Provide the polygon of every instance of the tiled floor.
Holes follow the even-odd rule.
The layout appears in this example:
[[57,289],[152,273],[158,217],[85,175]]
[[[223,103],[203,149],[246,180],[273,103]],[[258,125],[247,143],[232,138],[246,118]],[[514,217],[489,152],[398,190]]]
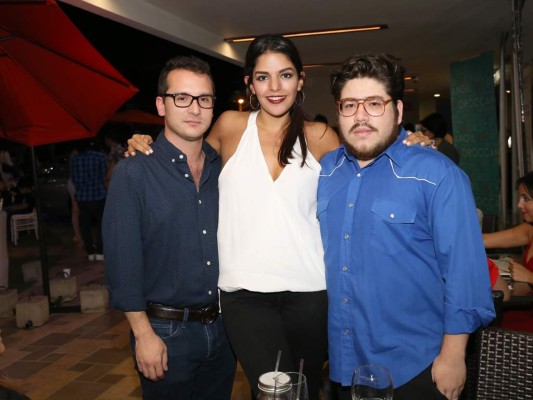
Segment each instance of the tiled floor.
[[[115,310],[109,310],[103,313],[85,314],[78,312],[52,312],[49,319],[44,325],[27,329],[17,329],[15,317],[0,319],[0,327],[6,350],[0,357],[0,376],[12,386],[34,400],[92,400],[141,399],[138,380],[129,351],[129,326],[122,313]],[[102,282],[103,274],[103,262],[89,262],[82,251],[68,240],[60,240],[56,238],[55,243],[47,247],[49,258],[54,260],[50,267],[50,276],[54,276],[65,268],[71,268],[71,274],[77,278],[78,287],[95,280]],[[17,247],[9,245],[10,263],[18,257],[38,257],[39,249],[30,237],[21,239],[21,243]],[[239,367],[236,375],[232,400],[250,400],[250,388],[243,374]],[[26,297],[31,292],[38,294],[42,293],[42,286],[37,282],[25,288],[19,293],[19,299]],[[79,300],[76,298],[64,306],[79,306]],[[60,228],[59,234],[66,234]]]

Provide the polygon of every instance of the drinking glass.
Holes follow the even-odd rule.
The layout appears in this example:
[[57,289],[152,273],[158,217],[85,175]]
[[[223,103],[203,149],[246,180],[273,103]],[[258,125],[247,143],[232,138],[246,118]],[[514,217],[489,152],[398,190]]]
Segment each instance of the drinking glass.
[[363,365],[355,368],[352,380],[352,400],[393,400],[393,384],[391,375],[386,367],[378,365]]
[[308,400],[308,395],[307,384],[305,375],[298,372],[286,372],[282,374],[290,378],[290,380],[287,384],[287,382],[285,377],[279,379],[283,379],[283,382],[280,382],[280,386],[283,385],[290,384],[290,389],[287,394],[287,399],[292,400]]

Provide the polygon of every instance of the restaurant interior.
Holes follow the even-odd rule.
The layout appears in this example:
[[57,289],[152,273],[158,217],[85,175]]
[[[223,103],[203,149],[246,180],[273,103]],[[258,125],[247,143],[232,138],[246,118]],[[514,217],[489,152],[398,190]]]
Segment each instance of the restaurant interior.
[[[320,113],[335,127],[337,116],[329,87],[329,75],[350,55],[362,52],[381,52],[396,55],[406,67],[404,121],[418,127],[423,118],[435,112],[443,116],[461,157],[459,165],[469,176],[480,213],[482,233],[497,232],[522,223],[515,181],[533,169],[533,0],[436,0],[432,2],[379,0],[360,2],[340,0],[272,0],[268,2],[235,0],[177,2],[166,0],[58,0],[60,19],[65,18],[69,34],[60,34],[43,22],[42,14],[4,13],[2,9],[18,2],[0,2],[0,111],[0,148],[10,142],[24,155],[35,186],[36,210],[10,221],[12,231],[7,230],[7,214],[0,209],[0,341],[6,348],[0,355],[0,386],[12,388],[20,397],[34,400],[141,399],[139,382],[130,354],[129,325],[121,312],[109,308],[104,281],[104,261],[89,260],[79,243],[73,241],[69,199],[67,189],[68,172],[64,161],[71,141],[96,136],[104,124],[114,123],[129,134],[133,132],[157,133],[163,125],[154,108],[139,107],[139,98],[153,96],[146,85],[154,86],[160,66],[145,60],[158,59],[157,46],[139,49],[132,43],[115,43],[101,26],[117,25],[117,32],[138,32],[177,54],[192,52],[213,61],[228,76],[215,76],[223,89],[216,94],[225,109],[244,110],[250,105],[240,81],[245,52],[251,38],[268,32],[290,36],[303,58],[305,75],[305,110],[310,118]],[[533,399],[533,325],[525,332],[500,327],[505,312],[533,312],[533,284],[511,280],[508,258],[522,263],[524,247],[487,249],[487,256],[494,261],[509,288],[510,298],[503,301],[498,294],[494,295],[498,317],[492,327],[476,332],[469,342],[467,383],[461,399]],[[59,96],[39,93],[13,68],[1,64],[15,53],[8,43],[26,25],[31,26],[28,43],[47,39],[61,53],[63,37],[80,37],[75,56],[91,70],[101,70],[101,77],[92,84],[94,92],[77,99],[80,114],[61,116],[66,112],[48,99]],[[252,400],[251,387],[239,365],[235,378],[232,400]],[[113,45],[135,55],[135,73],[128,70],[127,64],[102,55],[113,51]],[[34,96],[21,98],[17,104],[42,109],[38,116],[29,118],[18,110],[11,96],[32,92]],[[50,134],[36,129],[38,118],[61,115],[50,123]],[[36,62],[40,54],[18,58],[12,65]],[[99,90],[107,84],[111,94],[100,102]],[[60,73],[50,79],[54,86],[65,86]],[[324,379],[323,400],[334,399]],[[56,5],[56,0],[20,2]],[[79,82],[90,76],[80,69]],[[81,115],[91,107],[96,115]],[[58,28],[61,20],[47,22]],[[37,318],[31,313],[38,302]],[[48,79],[40,71],[37,80]],[[150,82],[140,79],[144,72]],[[112,25],[96,23],[104,19]]]

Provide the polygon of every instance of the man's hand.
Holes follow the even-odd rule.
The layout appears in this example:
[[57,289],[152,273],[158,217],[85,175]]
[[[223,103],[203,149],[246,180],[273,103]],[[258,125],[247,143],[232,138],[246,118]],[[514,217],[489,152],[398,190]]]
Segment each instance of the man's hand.
[[140,151],[147,155],[153,154],[153,149],[149,146],[153,141],[152,137],[148,135],[139,134],[135,134],[127,141],[128,145],[128,149],[125,151],[124,156],[127,157],[131,156],[135,156],[136,151]]
[[445,335],[441,351],[439,355],[434,360],[432,368],[432,378],[436,385],[438,390],[449,400],[457,400],[464,386],[466,379],[465,349],[468,335]]
[[155,381],[163,378],[165,373],[168,369],[168,359],[167,348],[165,344],[161,339],[154,331],[145,312],[143,311],[132,311],[124,313],[132,329],[135,340],[135,352],[137,365],[139,372],[143,374],[145,378]]
[[136,359],[139,372],[143,374],[145,378],[149,379],[153,381],[157,381],[163,378],[165,373],[168,369],[168,363],[167,348],[165,344],[156,334],[152,332],[135,339],[135,347]]

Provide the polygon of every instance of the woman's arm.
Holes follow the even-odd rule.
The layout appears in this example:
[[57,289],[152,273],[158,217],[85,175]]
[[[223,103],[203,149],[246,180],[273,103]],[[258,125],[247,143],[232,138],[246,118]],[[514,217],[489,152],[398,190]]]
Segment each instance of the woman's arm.
[[483,234],[483,239],[485,248],[508,248],[528,245],[533,237],[533,228],[529,223],[524,223],[512,228],[497,232],[487,234]]

